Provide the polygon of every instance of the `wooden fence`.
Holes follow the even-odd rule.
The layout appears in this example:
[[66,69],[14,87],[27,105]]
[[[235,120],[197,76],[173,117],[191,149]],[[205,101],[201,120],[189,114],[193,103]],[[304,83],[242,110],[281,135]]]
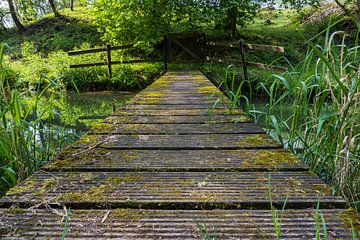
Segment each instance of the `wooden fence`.
[[[108,66],[108,74],[111,79],[112,75],[112,65],[119,64],[125,64],[149,62],[155,63],[156,62],[163,62],[166,71],[168,68],[168,63],[170,62],[169,53],[171,47],[171,43],[174,43],[184,51],[178,55],[182,55],[185,53],[192,57],[196,61],[178,61],[175,63],[196,63],[209,61],[221,63],[243,65],[244,79],[249,80],[247,67],[256,67],[265,70],[283,72],[288,71],[288,69],[284,67],[271,65],[255,62],[247,61],[245,52],[253,50],[274,52],[279,53],[284,53],[285,51],[284,47],[278,46],[255,44],[251,44],[245,43],[243,39],[238,42],[211,41],[207,42],[205,37],[207,36],[201,35],[201,57],[193,51],[187,46],[181,43],[178,39],[173,36],[165,36],[163,43],[163,60],[155,59],[125,60],[119,61],[112,61],[111,51],[134,48],[134,44],[131,44],[119,46],[112,46],[108,43],[106,47],[86,50],[74,51],[69,52],[68,55],[71,56],[94,53],[106,52],[107,56],[106,61],[102,62],[88,63],[76,64],[70,65],[70,68],[80,68],[98,66]],[[206,56],[206,48],[219,47],[234,48],[240,50],[241,60],[235,60],[227,61],[220,59],[211,58]]]
[[106,52],[107,56],[107,61],[103,62],[90,63],[76,64],[70,65],[70,68],[80,68],[98,66],[107,66],[108,68],[108,75],[111,79],[112,75],[112,65],[121,64],[141,63],[146,62],[162,62],[156,59],[148,59],[132,60],[112,61],[112,59],[111,52],[115,50],[120,50],[134,48],[134,44],[131,44],[119,46],[112,46],[109,44],[107,44],[106,47],[86,50],[74,51],[68,52],[68,55],[71,56],[87,54],[93,53]]

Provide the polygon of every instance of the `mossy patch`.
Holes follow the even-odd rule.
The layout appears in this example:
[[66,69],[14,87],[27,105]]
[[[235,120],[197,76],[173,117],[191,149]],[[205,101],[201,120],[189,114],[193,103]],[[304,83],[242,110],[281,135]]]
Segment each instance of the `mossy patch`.
[[241,166],[244,167],[262,167],[275,168],[286,165],[293,165],[298,163],[298,159],[291,153],[287,151],[279,151],[261,150],[259,151],[254,151],[246,153],[246,157],[247,159],[243,161]]
[[48,179],[42,182],[42,186],[40,187],[36,193],[36,195],[41,195],[48,191],[52,191],[56,188],[58,184],[58,180],[54,178],[49,178],[51,179]]
[[121,177],[110,177],[106,180],[104,184],[97,186],[92,187],[85,191],[75,192],[68,192],[59,194],[57,201],[70,202],[97,202],[107,200],[109,196],[108,194],[116,189],[118,185],[124,184],[125,183],[129,183],[134,182],[141,181],[145,178],[143,176],[135,173],[128,173]]
[[271,140],[267,134],[252,134],[246,136],[238,142],[238,145],[242,147],[250,147],[268,145],[274,145],[274,141],[272,139]]
[[9,190],[6,194],[7,195],[12,195],[23,194],[23,193],[28,191],[34,188],[37,184],[37,182],[33,180],[25,180],[25,181],[14,187]]
[[241,116],[236,117],[232,118],[231,117],[231,122],[238,123],[246,123],[251,121],[251,120],[248,116],[243,115]]
[[156,91],[150,91],[146,92],[143,92],[139,95],[142,96],[151,97],[153,98],[164,97],[165,95],[166,94]]
[[122,209],[115,209],[111,210],[109,215],[108,217],[109,221],[116,222],[120,222],[117,220],[123,220],[125,224],[133,223],[142,219],[151,213],[149,212],[151,211],[142,211],[131,209],[124,208]]
[[74,145],[85,145],[90,143],[94,144],[99,141],[100,137],[96,135],[85,135],[85,136],[76,141]]
[[342,226],[348,229],[350,229],[354,231],[359,238],[360,234],[360,218],[359,214],[357,214],[355,210],[351,208],[345,210],[343,210],[340,215],[341,220],[342,222]]
[[215,92],[219,92],[219,90],[214,86],[204,86],[206,87],[201,87],[196,89],[196,92],[199,93],[207,93],[211,94]]
[[116,128],[117,127],[112,124],[105,123],[101,123],[96,125],[89,131],[93,132],[98,133],[109,133],[113,132]]
[[130,104],[147,105],[154,105],[161,104],[161,99],[157,98],[153,98],[139,99],[134,99],[136,98],[129,100],[130,101],[126,102],[126,104]]

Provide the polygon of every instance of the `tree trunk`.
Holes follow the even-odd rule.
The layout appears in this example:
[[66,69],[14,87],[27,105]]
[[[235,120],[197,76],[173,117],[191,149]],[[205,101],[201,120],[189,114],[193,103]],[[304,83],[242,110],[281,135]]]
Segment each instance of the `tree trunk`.
[[60,15],[57,10],[56,7],[56,6],[53,0],[49,0],[49,3],[51,7],[53,12],[54,12],[55,17],[60,17]]
[[70,10],[72,11],[74,10],[73,6],[74,8],[74,1],[72,0],[70,0]]
[[226,26],[230,33],[230,35],[231,39],[235,39],[237,23],[237,8],[233,7],[227,11],[227,26]]
[[14,5],[13,0],[6,0],[8,1],[8,5],[11,16],[16,26],[20,32],[24,32],[26,30],[22,23],[20,21],[18,17],[17,18],[17,13],[16,13]]

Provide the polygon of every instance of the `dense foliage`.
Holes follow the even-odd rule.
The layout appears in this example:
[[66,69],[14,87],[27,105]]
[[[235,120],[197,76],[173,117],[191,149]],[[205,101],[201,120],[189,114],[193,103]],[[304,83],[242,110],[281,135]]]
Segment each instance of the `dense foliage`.
[[98,20],[98,25],[104,34],[104,39],[115,43],[134,42],[146,47],[162,41],[163,37],[170,32],[175,32],[208,31],[219,26],[230,30],[233,36],[236,30],[236,24],[242,25],[247,21],[251,21],[255,15],[256,9],[260,8],[259,1],[255,0],[235,1],[231,0],[213,1],[195,1],[191,0],[183,1],[155,0],[133,1],[99,0],[96,4]]

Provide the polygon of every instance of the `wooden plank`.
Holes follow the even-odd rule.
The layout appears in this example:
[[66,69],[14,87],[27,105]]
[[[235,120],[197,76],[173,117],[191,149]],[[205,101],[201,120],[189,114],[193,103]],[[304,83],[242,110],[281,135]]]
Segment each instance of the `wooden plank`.
[[82,172],[65,172],[61,173],[55,172],[49,173],[39,172],[34,174],[16,188],[10,190],[6,196],[0,200],[0,206],[9,207],[14,204],[21,207],[28,207],[45,202],[51,206],[62,204],[72,208],[116,208],[131,207],[177,209],[204,209],[223,208],[242,209],[247,208],[268,209],[270,204],[268,193],[270,188],[274,206],[281,208],[286,200],[286,208],[302,209],[316,206],[319,201],[322,208],[346,207],[346,202],[340,197],[331,196],[332,190],[318,178],[307,172],[241,172],[237,173],[227,172]]
[[244,44],[244,47],[249,50],[257,50],[273,52],[284,53],[285,51],[284,47],[278,46],[269,45],[257,44]]
[[192,172],[221,172],[226,171],[230,172],[257,171],[308,171],[308,166],[302,163],[289,151],[280,149],[276,150],[213,150],[135,150],[130,151],[126,150],[114,150],[95,148],[82,151],[73,148],[69,148],[61,153],[56,159],[45,165],[42,169],[46,171],[95,171],[112,172],[116,171],[124,172],[128,171],[171,172],[191,171]]
[[280,148],[281,146],[272,139],[269,135],[265,134],[194,134],[192,135],[113,135],[86,135],[71,146],[81,148],[87,148],[90,146],[96,146],[108,149],[163,149],[161,150],[170,149],[188,150],[195,149],[267,149]]
[[204,115],[196,116],[198,115],[190,116],[182,116],[175,115],[177,116],[165,115],[138,115],[140,116],[132,115],[126,115],[128,116],[122,115],[118,116],[114,115],[109,117],[104,120],[104,123],[117,124],[132,124],[136,123],[141,124],[149,123],[164,124],[168,124],[172,123],[173,124],[177,123],[186,124],[193,124],[198,123],[196,124],[213,123],[223,123],[246,122],[251,122],[250,118],[244,115],[217,115],[211,116],[211,111],[207,111],[208,115]]
[[[244,116],[244,111],[240,109],[229,110],[227,109],[217,109],[209,111],[210,110],[196,109],[181,109],[175,110],[177,109],[167,110],[128,110],[118,109],[111,115],[114,116],[125,116],[129,115],[144,116],[195,116],[203,116],[208,117],[208,120],[210,120],[214,117],[220,115],[224,115],[229,118],[233,117],[237,117]],[[231,115],[236,115],[234,116]]]
[[[274,229],[273,216],[271,210],[159,210],[125,209],[85,210],[75,210],[71,209],[68,230],[66,235],[67,239],[107,239],[111,238],[122,239],[203,239],[203,228],[207,227],[207,238],[212,239],[276,239],[276,234]],[[281,217],[281,239],[317,239],[317,225],[321,224],[316,216],[321,215],[326,223],[327,239],[352,239],[352,234],[350,221],[359,229],[359,219],[346,218],[345,215],[356,215],[353,210],[333,209],[320,209],[317,215],[313,208],[306,210],[294,210],[276,211],[277,215]],[[58,239],[64,231],[64,217],[60,214],[67,215],[63,210],[56,210],[60,215],[48,209],[21,210],[15,208],[10,210],[0,210],[3,217],[0,229],[2,239],[46,239],[51,238]],[[319,227],[319,236],[324,236],[324,229]]]
[[119,124],[113,124],[103,123],[94,126],[88,133],[90,134],[105,135],[121,135],[123,134],[128,135],[132,134],[165,135],[180,135],[203,134],[263,134],[267,133],[258,125],[253,123],[217,123],[211,124],[207,123],[203,124]]
[[[284,47],[271,45],[257,44],[249,44],[245,43],[244,45],[245,49],[252,50],[256,50],[273,52],[284,53],[285,51]],[[239,48],[239,43],[237,42],[227,42],[221,41],[223,42],[217,41],[218,42],[212,41],[211,42],[207,42],[207,45],[210,46],[228,47],[231,48]]]
[[[283,72],[287,72],[288,70],[288,68],[279,66],[272,65],[260,63],[254,62],[246,61],[246,65],[253,67],[256,67],[260,69],[271,71]],[[241,60],[234,60],[234,59],[230,61],[221,59],[212,59],[210,58],[206,61],[214,61],[223,64],[234,64],[241,65],[243,64]]]
[[[72,51],[68,52],[68,55],[71,56],[86,54],[92,53],[105,52],[107,51],[107,48],[98,48],[94,49],[82,50],[76,51]],[[134,44],[128,44],[130,45],[116,46],[112,46],[111,45],[110,50],[118,50],[132,48],[134,47]]]
[[128,104],[141,105],[205,105],[205,104],[209,107],[210,107],[218,102],[224,104],[231,104],[230,100],[226,98],[220,99],[200,98],[184,98],[180,97],[180,98],[175,97],[165,98],[144,98],[138,99],[141,97],[137,97],[139,98],[132,99],[127,102]]
[[215,107],[214,105],[209,103],[210,104],[193,104],[189,105],[183,104],[170,105],[162,104],[164,105],[156,104],[141,104],[143,105],[137,104],[131,104],[125,105],[119,108],[119,110],[179,110],[186,109],[190,110],[197,109],[209,110],[209,112],[210,112],[217,109],[221,109],[225,110],[230,108],[231,106],[230,104],[226,105],[226,104],[217,103]]
[[265,70],[281,72],[287,72],[288,70],[288,68],[284,67],[271,65],[265,64],[254,62],[252,62],[246,61],[246,65],[259,68]]
[[[149,63],[161,62],[160,60],[152,59],[146,59],[142,60],[129,60],[117,61],[113,61],[112,60],[111,65],[122,64],[127,64],[140,63],[151,62]],[[87,67],[100,66],[104,66],[109,64],[105,62],[96,62],[98,63],[94,63],[76,64],[70,65],[70,68],[82,68]]]

